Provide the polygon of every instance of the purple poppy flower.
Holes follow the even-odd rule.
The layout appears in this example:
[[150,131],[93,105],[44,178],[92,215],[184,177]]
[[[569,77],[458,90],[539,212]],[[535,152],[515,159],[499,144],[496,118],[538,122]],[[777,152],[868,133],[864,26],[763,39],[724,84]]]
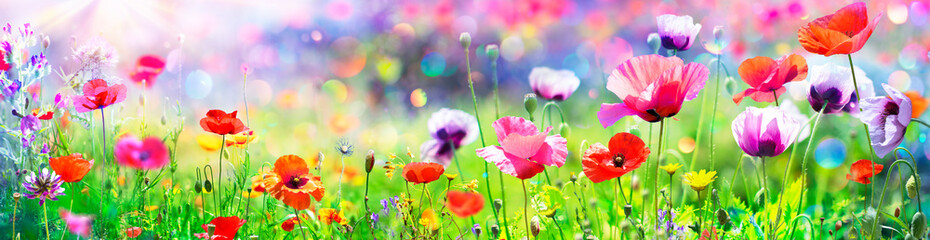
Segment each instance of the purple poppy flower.
[[671,50],[684,51],[689,49],[692,45],[701,28],[701,24],[694,24],[691,16],[679,16],[668,14],[657,16],[658,33],[662,41],[662,46],[667,49]]
[[[818,112],[822,109],[824,114],[835,114],[843,112],[847,112],[853,115],[857,115],[859,108],[856,95],[856,89],[853,83],[849,68],[828,63],[828,64],[817,66],[813,66],[810,71],[810,83],[808,99],[813,109]],[[856,68],[857,79],[859,82],[859,93],[865,98],[874,96],[874,90],[872,87],[872,82],[861,69]]]
[[556,70],[545,67],[538,67],[533,68],[529,76],[529,82],[530,86],[537,95],[545,99],[558,101],[562,101],[568,98],[576,91],[580,84],[579,78],[575,76],[574,72],[569,70]]
[[460,147],[471,143],[477,139],[478,126],[475,117],[460,110],[448,109],[443,108],[433,114],[428,121],[428,129],[432,138],[421,145],[420,149],[423,160],[429,162],[433,162],[448,166],[454,154],[454,151]]
[[862,111],[859,117],[861,121],[869,126],[869,133],[872,142],[872,146],[875,150],[879,157],[883,157],[892,151],[901,144],[904,139],[905,131],[911,120],[912,112],[912,104],[909,98],[899,91],[886,84],[881,84],[888,96],[880,96],[862,99]]
[[31,172],[31,174],[25,177],[24,181],[22,184],[27,191],[25,195],[27,198],[32,199],[39,198],[39,202],[40,206],[43,205],[46,200],[57,200],[57,196],[65,195],[64,193],[65,189],[61,187],[63,181],[61,181],[60,176],[53,172],[50,172],[47,168],[43,168],[41,173],[37,175],[36,172]]
[[773,157],[781,154],[794,140],[796,135],[800,128],[800,123],[785,112],[779,108],[773,107],[762,108],[748,107],[744,112],[738,115],[732,124],[732,128],[733,134],[740,148],[748,155],[759,157]]

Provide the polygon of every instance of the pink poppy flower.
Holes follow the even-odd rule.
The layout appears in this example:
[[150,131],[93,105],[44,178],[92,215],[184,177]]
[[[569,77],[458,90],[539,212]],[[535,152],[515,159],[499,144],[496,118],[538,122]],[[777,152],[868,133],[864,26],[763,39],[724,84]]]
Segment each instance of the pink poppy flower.
[[82,113],[104,108],[110,105],[121,102],[125,99],[127,90],[125,86],[121,84],[114,84],[110,87],[104,79],[94,79],[83,85],[83,95],[73,97],[72,101],[77,112]]
[[623,102],[611,104],[603,103],[597,117],[605,128],[610,126],[623,117],[635,115],[646,121],[657,122],[664,118],[672,117],[679,112],[684,101],[693,100],[704,86],[709,74],[708,68],[702,64],[694,63],[684,64],[682,60],[676,57],[665,57],[658,55],[643,55],[628,60],[616,68],[608,78],[607,89],[617,95]]
[[60,217],[65,221],[68,229],[71,233],[85,237],[89,237],[91,232],[93,217],[91,216],[81,215],[75,214],[63,209],[59,211]]
[[563,101],[570,97],[577,89],[580,85],[580,81],[571,70],[555,70],[545,67],[537,67],[533,68],[529,76],[529,82],[530,86],[537,95],[545,99],[557,101]]
[[156,169],[163,167],[169,163],[169,154],[168,149],[162,141],[162,140],[156,137],[149,137],[141,141],[133,136],[127,136],[118,140],[115,147],[114,152],[117,162],[121,165],[143,170]]
[[559,135],[547,136],[552,127],[548,128],[542,132],[531,122],[523,118],[517,117],[503,117],[492,124],[496,132],[500,146],[491,146],[475,150],[478,156],[494,164],[503,172],[521,179],[528,179],[543,171],[545,166],[552,166],[561,167],[565,162],[567,155],[567,140]]

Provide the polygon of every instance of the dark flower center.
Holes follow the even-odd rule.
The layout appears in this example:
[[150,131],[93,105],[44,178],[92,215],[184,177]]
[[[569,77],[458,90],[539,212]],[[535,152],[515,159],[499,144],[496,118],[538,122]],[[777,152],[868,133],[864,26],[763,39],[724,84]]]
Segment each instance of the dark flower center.
[[758,156],[776,156],[775,151],[778,145],[774,140],[764,140],[760,142],[759,141],[758,152]]
[[298,189],[305,185],[308,181],[308,179],[299,177],[298,176],[294,176],[290,178],[290,180],[284,183],[285,186],[291,189]]
[[896,103],[892,102],[888,102],[888,104],[885,104],[882,114],[886,116],[899,114],[899,107]]
[[140,152],[138,157],[140,161],[147,161],[150,157],[150,153],[146,151],[141,151],[143,152]]
[[625,164],[626,159],[625,155],[622,153],[616,153],[613,157],[613,161],[614,167],[619,168],[623,168],[624,162]]

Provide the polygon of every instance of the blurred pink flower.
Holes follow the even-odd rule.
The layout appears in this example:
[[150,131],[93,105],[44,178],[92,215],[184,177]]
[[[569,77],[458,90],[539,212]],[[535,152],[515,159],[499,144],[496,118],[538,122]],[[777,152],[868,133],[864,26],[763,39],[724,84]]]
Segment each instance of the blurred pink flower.
[[543,171],[545,166],[552,166],[561,167],[565,162],[567,155],[567,140],[559,135],[547,136],[552,127],[550,127],[541,133],[532,122],[520,117],[503,117],[492,124],[496,132],[500,146],[491,146],[475,150],[478,156],[494,164],[503,172],[521,179],[528,179]]
[[529,82],[530,86],[537,95],[545,99],[559,101],[566,100],[576,91],[580,84],[579,78],[575,76],[574,72],[569,70],[556,70],[545,67],[538,67],[533,68],[529,76]]
[[117,162],[121,165],[143,170],[156,169],[160,168],[168,164],[170,160],[168,150],[162,140],[156,137],[149,137],[141,141],[133,136],[126,136],[118,140],[115,147],[114,152]]
[[91,232],[92,227],[93,217],[92,216],[75,214],[67,210],[61,209],[59,212],[61,219],[65,221],[68,229],[71,233],[85,237],[89,237]]

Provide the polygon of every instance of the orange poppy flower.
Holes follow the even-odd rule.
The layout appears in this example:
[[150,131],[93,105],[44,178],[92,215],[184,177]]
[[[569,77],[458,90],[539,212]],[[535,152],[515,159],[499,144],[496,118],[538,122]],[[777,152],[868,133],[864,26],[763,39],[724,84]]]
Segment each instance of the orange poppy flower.
[[307,209],[310,205],[311,201],[311,196],[318,201],[322,199],[324,192],[324,188],[319,176],[315,176],[310,173],[306,162],[298,156],[292,155],[285,155],[276,160],[272,174],[265,174],[263,181],[264,186],[269,194],[289,206],[299,210]]
[[[864,184],[872,183],[869,178],[881,172],[884,166],[880,164],[874,164],[868,160],[862,159],[852,164],[849,175],[848,173],[846,177],[849,181],[850,180]],[[875,171],[873,173],[873,166]]]
[[808,69],[806,60],[798,54],[789,54],[782,57],[776,60],[763,56],[759,56],[745,60],[739,65],[738,72],[740,76],[750,87],[744,91],[734,95],[733,99],[735,103],[739,104],[744,97],[748,96],[757,102],[774,102],[776,96],[783,94],[787,89],[783,85],[790,82],[803,80],[807,77]]
[[930,104],[930,99],[922,97],[919,92],[915,91],[908,91],[904,93],[911,101],[912,105],[912,118],[919,118],[927,109]]
[[402,174],[405,180],[412,183],[416,184],[423,183],[428,183],[436,180],[441,177],[445,170],[443,165],[437,163],[419,162],[413,162],[404,166]]
[[484,206],[484,198],[480,193],[474,192],[465,192],[452,190],[447,193],[447,198],[446,205],[453,214],[461,218],[466,218],[475,214],[476,214],[482,210]]
[[257,139],[257,135],[255,135],[254,131],[246,127],[242,132],[232,135],[226,138],[225,143],[228,148],[234,146],[242,148],[248,143],[250,143]]
[[588,148],[585,153],[582,161],[584,174],[593,182],[597,183],[619,177],[640,167],[642,163],[646,161],[650,153],[650,149],[646,147],[644,142],[638,137],[629,133],[617,133],[610,139],[609,148],[599,143],[595,143]]
[[836,54],[850,54],[859,51],[864,45],[872,33],[876,25],[882,16],[882,12],[870,22],[868,20],[866,4],[863,2],[858,2],[846,6],[833,14],[818,18],[798,30],[798,39],[802,46],[809,52],[825,56],[830,56]]
[[76,182],[81,181],[84,176],[89,172],[94,163],[94,159],[89,161],[82,158],[82,154],[78,153],[75,153],[70,155],[54,158],[50,158],[49,163],[50,167],[54,170],[54,172],[61,176],[61,180],[65,182]]
[[341,225],[344,225],[348,223],[348,219],[346,219],[342,211],[331,208],[323,208],[318,210],[318,217],[320,221],[326,224],[331,224],[335,222]]
[[135,238],[142,234],[142,229],[139,227],[132,227],[125,229],[125,233],[127,238]]
[[282,222],[281,226],[282,230],[287,231],[285,232],[290,232],[296,227],[294,226],[298,224],[298,218],[296,217],[292,217]]

